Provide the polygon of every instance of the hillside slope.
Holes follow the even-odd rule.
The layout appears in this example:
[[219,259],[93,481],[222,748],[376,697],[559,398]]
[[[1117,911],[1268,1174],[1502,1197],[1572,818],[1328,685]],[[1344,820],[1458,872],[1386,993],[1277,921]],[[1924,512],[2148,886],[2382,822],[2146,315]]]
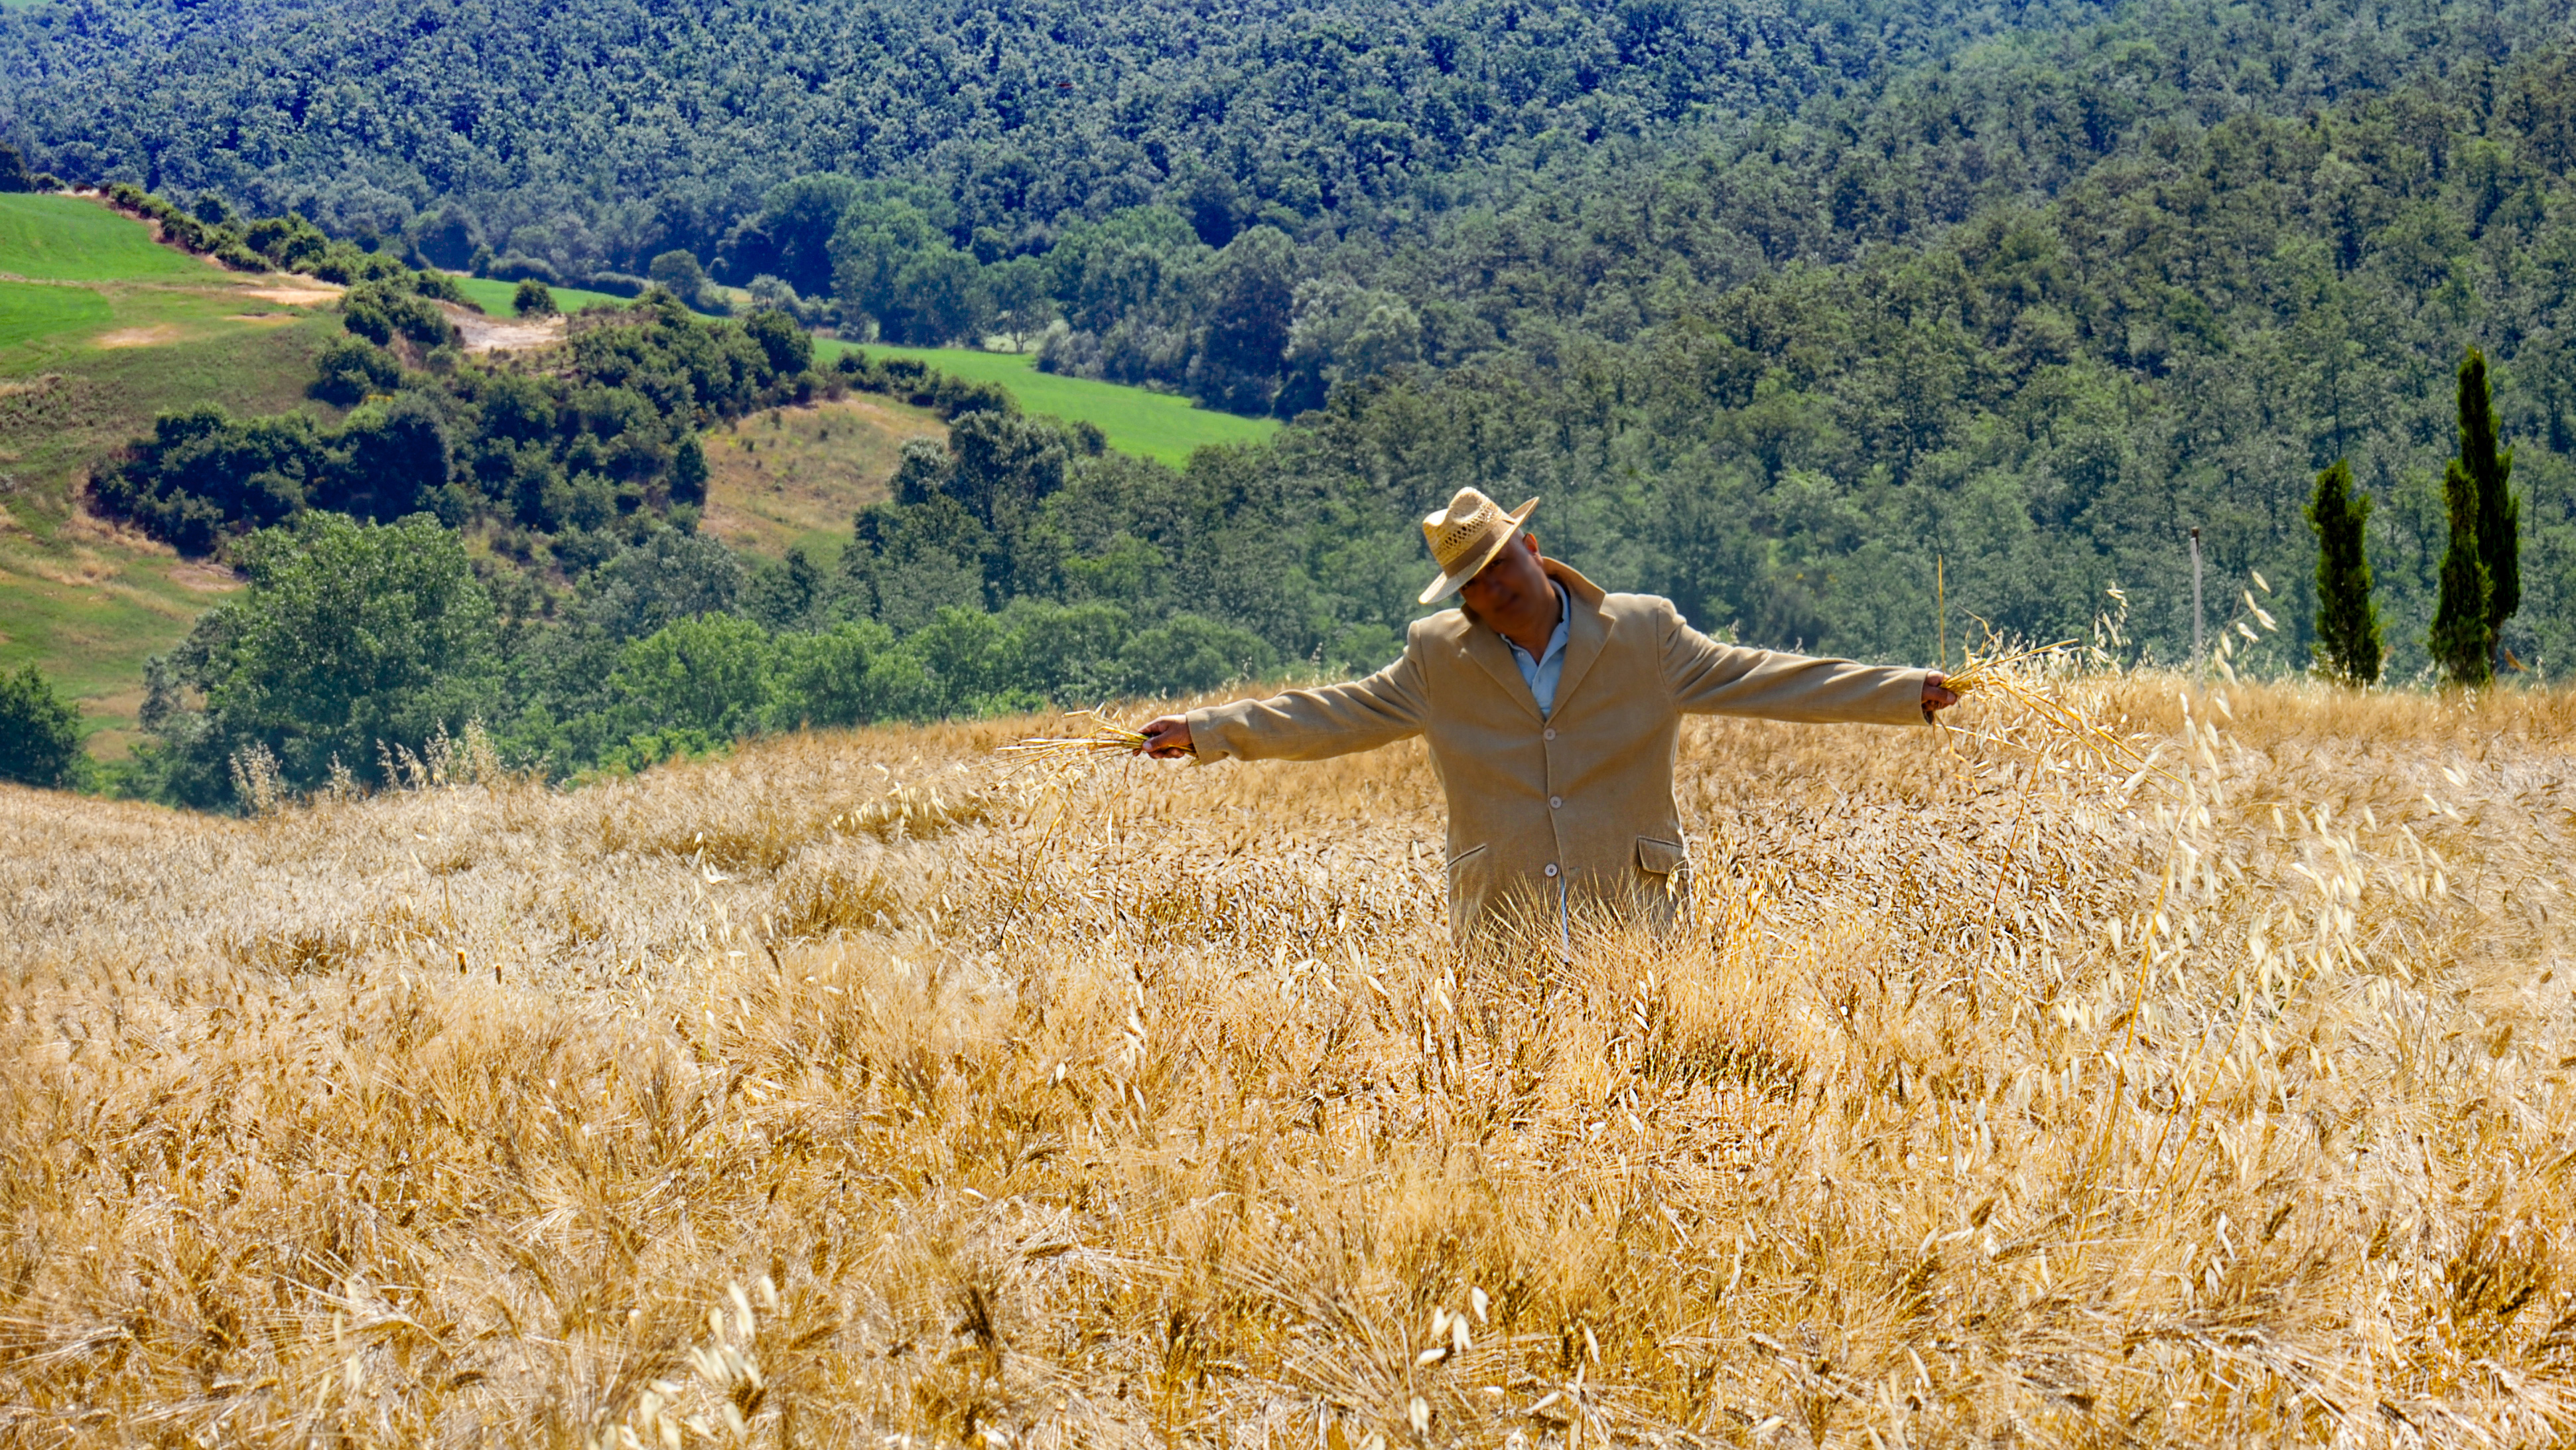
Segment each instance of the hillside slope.
[[770,410],[710,436],[705,447],[710,473],[704,530],[731,545],[774,558],[800,547],[819,562],[831,562],[849,542],[855,510],[885,498],[904,444],[913,439],[943,440],[947,430],[934,413],[878,396],[860,394],[841,401]]
[[[442,197],[465,197],[502,227],[580,231],[516,244],[642,260],[648,232],[711,256],[715,240],[770,186],[808,170],[935,180],[959,204],[958,234],[1024,228],[1173,194],[1219,234],[1273,213],[1289,218],[1437,206],[1476,165],[1600,136],[1643,136],[1707,109],[1735,116],[1784,105],[2002,27],[1989,11],[1870,3],[1493,7],[1461,0],[1418,6],[1379,0],[1265,0],[1215,15],[1173,0],[1116,7],[827,0],[749,7],[409,3],[356,9],[301,0],[144,1],[92,12],[40,6],[1,27],[0,112],[52,168],[76,179],[133,174],[155,189],[212,190],[271,208],[308,202],[336,224],[391,232]],[[562,210],[574,196],[627,197],[607,208]],[[272,85],[275,57],[298,57],[291,82]],[[2026,7],[2013,23],[2043,24],[2047,7]]]
[[149,227],[88,198],[0,194],[0,278],[0,349],[0,666],[35,661],[111,735],[96,744],[112,756],[141,701],[141,660],[174,644],[211,597],[232,586],[226,572],[183,563],[165,546],[92,518],[78,504],[91,469],[150,428],[155,414],[211,402],[241,416],[323,408],[305,399],[315,355],[340,327],[325,311],[338,291],[305,278],[237,275],[153,241]]

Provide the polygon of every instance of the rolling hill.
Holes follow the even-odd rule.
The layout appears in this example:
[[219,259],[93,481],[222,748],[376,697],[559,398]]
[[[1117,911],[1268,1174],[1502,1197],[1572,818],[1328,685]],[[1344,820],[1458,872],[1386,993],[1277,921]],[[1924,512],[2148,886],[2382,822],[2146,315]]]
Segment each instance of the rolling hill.
[[112,756],[141,699],[141,660],[177,641],[208,600],[232,586],[226,572],[184,563],[165,547],[87,516],[75,503],[90,468],[145,430],[158,412],[207,401],[244,415],[321,407],[303,398],[315,354],[339,329],[327,310],[337,291],[305,278],[239,276],[152,241],[149,228],[90,199],[55,195],[0,195],[0,285],[0,560],[0,663],[38,662],[108,734],[97,746]]
[[[155,414],[211,401],[237,416],[303,411],[327,417],[339,411],[305,396],[319,349],[342,332],[333,306],[339,290],[295,275],[236,275],[154,241],[148,226],[85,197],[0,195],[0,588],[0,666],[33,660],[69,692],[100,731],[93,752],[116,758],[141,704],[141,660],[174,644],[205,605],[234,586],[228,570],[183,561],[150,540],[92,517],[77,502],[90,469],[148,429]],[[706,531],[755,555],[778,556],[793,546],[828,564],[847,542],[854,510],[883,497],[904,439],[946,436],[937,415],[882,396],[859,394],[845,400],[767,410],[709,434]],[[1035,372],[1027,357],[954,350],[892,350],[970,379],[998,382],[1030,410],[1098,424],[1113,447],[1178,465],[1201,443],[1259,440],[1278,425],[1209,411],[1167,394]],[[561,332],[492,326],[463,313],[469,345],[538,343]],[[460,287],[498,321],[508,319],[509,284],[460,278]],[[557,288],[565,308],[620,299]],[[827,361],[847,348],[825,340],[817,351]]]

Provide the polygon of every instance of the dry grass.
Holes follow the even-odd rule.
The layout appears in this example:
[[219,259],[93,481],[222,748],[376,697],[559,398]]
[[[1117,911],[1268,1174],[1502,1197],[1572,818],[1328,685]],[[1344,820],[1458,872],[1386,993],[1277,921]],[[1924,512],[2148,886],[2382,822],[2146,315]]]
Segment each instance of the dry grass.
[[704,529],[726,543],[776,556],[800,544],[824,561],[836,556],[850,535],[853,514],[864,505],[883,500],[907,440],[945,438],[945,428],[936,414],[879,396],[856,394],[844,398],[768,410],[706,435],[705,445],[710,474]]
[[[2170,681],[2091,687],[2185,784],[2117,797],[2103,771],[1959,735],[1711,723],[1687,735],[1685,804],[1702,860],[1691,931],[1671,943],[1595,933],[1571,963],[1450,952],[1437,901],[1439,802],[1414,747],[1318,766],[1109,766],[1004,777],[989,754],[1030,722],[795,739],[563,795],[501,780],[226,823],[29,793],[1,794],[0,1443],[1033,1445],[1210,1442],[1276,1446],[2538,1444],[2571,1439],[2576,1341],[2571,1245],[2566,863],[2576,696],[2507,694],[2476,705],[2240,688],[2184,714]],[[1994,698],[1963,707],[1989,738],[2024,728]]]

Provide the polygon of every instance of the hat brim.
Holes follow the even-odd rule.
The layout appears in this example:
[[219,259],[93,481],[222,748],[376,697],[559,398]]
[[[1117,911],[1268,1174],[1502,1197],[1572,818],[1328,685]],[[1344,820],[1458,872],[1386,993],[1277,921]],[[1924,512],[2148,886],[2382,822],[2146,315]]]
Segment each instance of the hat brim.
[[1418,602],[1425,605],[1435,603],[1454,594],[1488,565],[1519,535],[1527,519],[1534,511],[1540,499],[1533,497],[1505,516],[1510,524],[1497,541],[1471,562],[1452,572],[1443,574],[1423,591]]

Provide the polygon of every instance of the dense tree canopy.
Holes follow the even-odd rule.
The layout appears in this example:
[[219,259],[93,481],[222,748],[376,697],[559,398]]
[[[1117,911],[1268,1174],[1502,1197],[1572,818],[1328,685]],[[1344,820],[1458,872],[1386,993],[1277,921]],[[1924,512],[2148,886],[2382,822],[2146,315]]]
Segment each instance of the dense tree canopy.
[[[433,264],[635,293],[655,266],[688,298],[698,269],[763,293],[784,310],[913,343],[1036,335],[1060,311],[1062,367],[1190,390],[1220,406],[1297,412],[1333,381],[1409,361],[1527,350],[1531,323],[1562,316],[1602,282],[1735,286],[1792,261],[1844,261],[1871,243],[1917,237],[1996,205],[2057,197],[2102,164],[2241,115],[2297,117],[2437,74],[2480,73],[2565,27],[2564,0],[2519,0],[2472,15],[2416,0],[2392,9],[2321,0],[2226,12],[2172,0],[1976,9],[1852,0],[1718,4],[1265,3],[1211,17],[1188,7],[819,0],[753,7],[472,5],[426,0],[355,10],[293,0],[42,5],[0,14],[0,129],[74,181],[123,179],[269,216],[293,210]],[[1620,334],[1665,308],[1575,308],[1575,327]],[[2338,246],[2386,221],[2347,211]]]
[[963,243],[994,231],[1007,246],[1054,222],[1166,197],[1215,245],[1254,219],[1443,205],[1454,176],[1488,162],[1609,136],[1638,136],[1712,108],[1738,114],[1797,101],[1994,32],[1998,18],[1961,6],[1630,3],[1612,6],[1268,0],[1215,12],[1168,0],[1127,5],[809,0],[777,6],[422,1],[356,8],[301,0],[44,4],[6,20],[6,111],[52,168],[75,180],[122,178],[162,191],[218,190],[272,212],[298,206],[338,229],[394,234],[450,197],[481,211],[487,239],[589,270],[608,257],[630,272],[672,245],[706,253],[772,186],[808,172],[929,182],[952,206],[938,221]]
[[[236,239],[261,258],[324,257],[362,285],[316,390],[355,409],[335,424],[174,417],[103,490],[213,510],[216,534],[324,507],[381,520],[414,507],[521,531],[519,556],[571,592],[559,617],[500,632],[510,738],[563,764],[636,757],[747,727],[1081,699],[1305,662],[1330,670],[1382,663],[1414,611],[1421,513],[1463,483],[1541,497],[1544,542],[1609,586],[1668,593],[1695,622],[1761,643],[1919,660],[1936,648],[1935,571],[1954,612],[2027,637],[2062,638],[2123,609],[2133,652],[2174,660],[2192,635],[2185,531],[2200,529],[2226,612],[2274,611],[2286,625],[2243,663],[2302,669],[2316,644],[2314,479],[2345,459],[2394,681],[2423,680],[2451,528],[2441,478],[2456,435],[2454,363],[2479,349],[2509,475],[2520,594],[2498,657],[2563,671],[2576,638],[2576,66],[2567,0],[2478,7],[2302,0],[2222,9],[2167,0],[1990,11],[1867,4],[1263,4],[1228,12],[804,0],[743,10],[402,3],[375,11],[220,1],[0,11],[0,132],[65,176],[150,180],[261,220]],[[935,397],[960,422],[946,446],[917,444],[839,561],[721,562],[660,520],[705,480],[684,420],[814,385]],[[1161,469],[897,363],[815,370],[803,326],[900,341],[1026,340],[1047,368],[1192,393],[1211,405],[1293,419],[1275,444]],[[583,325],[565,369],[540,376],[398,364],[432,342],[405,301],[392,256],[618,289],[748,287],[745,321],[691,319],[670,291]],[[449,492],[374,488],[382,459],[428,457],[443,438]]]

